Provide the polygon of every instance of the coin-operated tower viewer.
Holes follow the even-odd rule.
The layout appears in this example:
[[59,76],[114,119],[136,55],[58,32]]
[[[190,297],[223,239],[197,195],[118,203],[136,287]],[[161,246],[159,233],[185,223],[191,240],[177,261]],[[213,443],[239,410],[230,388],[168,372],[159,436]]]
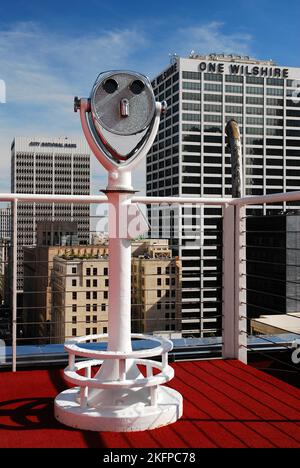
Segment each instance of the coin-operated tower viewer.
[[[69,354],[69,364],[65,371],[65,377],[68,382],[76,386],[59,394],[55,401],[55,415],[58,420],[67,425],[87,430],[120,431],[137,431],[156,428],[175,422],[182,414],[182,396],[172,388],[160,385],[172,380],[175,371],[168,364],[168,353],[173,346],[171,341],[152,336],[131,334],[131,237],[129,227],[131,218],[139,216],[133,197],[135,193],[132,186],[131,175],[133,169],[149,151],[157,134],[161,116],[166,110],[166,104],[156,102],[149,79],[140,73],[124,71],[110,71],[99,75],[94,85],[89,99],[74,99],[74,110],[79,111],[84,134],[91,149],[101,164],[108,172],[108,184],[105,192],[109,206],[109,294],[108,335],[91,335],[75,339],[73,343],[66,343],[65,348]],[[106,351],[79,346],[82,342],[106,337],[108,342]],[[132,339],[147,339],[153,342],[150,348],[134,351],[132,347]],[[85,357],[90,360],[75,362],[76,356]],[[96,366],[100,367],[93,378],[91,369]],[[154,361],[148,358],[161,355],[161,360]],[[139,225],[143,226],[143,220],[140,214]],[[77,371],[85,369],[84,376]],[[156,368],[159,372],[154,374],[152,370]]]

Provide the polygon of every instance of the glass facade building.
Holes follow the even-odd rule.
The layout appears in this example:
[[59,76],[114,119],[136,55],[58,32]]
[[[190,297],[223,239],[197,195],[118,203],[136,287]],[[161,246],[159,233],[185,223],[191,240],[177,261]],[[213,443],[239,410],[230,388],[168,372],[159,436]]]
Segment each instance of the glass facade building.
[[[299,190],[300,157],[300,68],[278,67],[273,61],[260,61],[246,57],[220,55],[194,56],[188,58],[174,57],[172,64],[151,82],[158,101],[166,100],[168,104],[167,115],[161,122],[157,138],[147,158],[147,196],[172,196],[231,197],[231,167],[225,132],[226,122],[233,118],[239,123],[242,140],[245,195],[262,195]],[[222,255],[222,241],[221,208],[171,207],[154,207],[148,210],[152,230],[151,237],[171,237],[173,246],[182,260],[182,320],[183,336],[201,336],[220,335]],[[289,202],[272,206],[255,206],[248,210],[248,214],[258,215],[298,208],[299,203]]]

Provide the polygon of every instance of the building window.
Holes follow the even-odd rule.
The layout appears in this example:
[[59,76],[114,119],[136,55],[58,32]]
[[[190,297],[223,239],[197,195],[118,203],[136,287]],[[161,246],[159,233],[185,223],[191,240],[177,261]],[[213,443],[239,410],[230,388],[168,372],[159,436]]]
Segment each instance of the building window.
[[108,299],[108,291],[104,291],[103,294],[104,299]]
[[74,304],[72,306],[72,312],[77,312],[77,306],[78,305]]
[[221,84],[209,83],[205,83],[204,85],[204,89],[205,91],[222,92],[222,86]]
[[263,77],[259,77],[247,76],[246,78],[246,82],[249,84],[258,84],[263,85],[264,83],[264,79]]
[[96,312],[97,312],[97,304],[93,304],[93,311]]
[[183,89],[188,90],[201,90],[201,83],[199,82],[189,82],[183,81],[182,84]]
[[225,76],[225,80],[226,82],[243,83],[243,76],[235,75],[237,76],[233,75],[227,75]]
[[73,300],[77,300],[77,292],[72,292],[72,298]]
[[157,310],[160,310],[161,308],[161,303],[157,303]]
[[284,91],[283,88],[267,88],[267,95],[272,96],[282,96],[284,95]]
[[86,292],[86,299],[89,300],[91,299],[91,292]]
[[95,278],[93,281],[93,287],[97,287],[97,281]]
[[91,317],[90,316],[86,316],[86,323],[90,323],[91,319]]
[[101,307],[101,311],[104,311],[105,313],[106,309],[106,304],[102,304]]
[[72,328],[72,336],[75,337],[77,336],[77,329],[76,328]]
[[93,329],[93,335],[96,335],[97,333],[97,329],[95,326]]
[[90,312],[91,308],[91,305],[90,304],[86,304],[86,311],[89,312]]
[[77,280],[76,279],[72,279],[72,286],[77,286]]
[[76,274],[77,272],[77,268],[76,267],[72,267],[72,274]]
[[74,316],[72,318],[72,324],[76,324],[77,322],[77,318],[78,317]]
[[161,278],[157,278],[157,286],[161,286],[162,282]]
[[159,297],[160,299],[161,295],[161,290],[157,290],[157,297]]
[[97,299],[97,292],[95,291],[93,291],[93,299]]
[[96,276],[97,276],[98,272],[97,273],[97,268],[93,268],[93,275]]
[[86,287],[91,287],[91,280],[86,280]]
[[160,275],[162,274],[162,270],[161,267],[157,267],[157,274]]
[[103,327],[103,334],[107,334],[107,327]]
[[262,87],[251,87],[247,86],[246,89],[247,94],[262,95],[264,94],[264,88]]
[[93,323],[97,323],[97,315],[93,315]]
[[90,328],[86,328],[86,335],[90,335]]
[[182,78],[185,79],[189,79],[200,80],[201,78],[201,74],[200,72],[196,72],[184,71],[182,73]]
[[104,276],[108,276],[108,268],[104,268],[103,272]]
[[105,286],[108,287],[109,285],[109,279],[105,279]]
[[90,276],[91,274],[91,270],[92,269],[88,268],[86,270],[86,276]]

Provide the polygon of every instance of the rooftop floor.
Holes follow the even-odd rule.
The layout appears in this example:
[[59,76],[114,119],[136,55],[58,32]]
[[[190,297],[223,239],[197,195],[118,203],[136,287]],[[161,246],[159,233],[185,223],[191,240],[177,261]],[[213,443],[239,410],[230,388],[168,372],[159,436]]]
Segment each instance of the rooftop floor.
[[10,372],[0,372],[0,447],[84,447],[129,448],[133,447],[154,448],[165,448],[264,447],[300,448],[300,390],[238,361],[212,360],[208,361],[180,362],[173,364],[176,378],[169,384],[182,393],[184,400],[184,413],[182,419],[170,426],[145,432],[127,433],[100,433],[75,430],[62,425],[55,420],[53,414],[53,400],[56,395],[67,387],[63,379],[63,371],[56,368],[26,371],[21,370],[14,374]]

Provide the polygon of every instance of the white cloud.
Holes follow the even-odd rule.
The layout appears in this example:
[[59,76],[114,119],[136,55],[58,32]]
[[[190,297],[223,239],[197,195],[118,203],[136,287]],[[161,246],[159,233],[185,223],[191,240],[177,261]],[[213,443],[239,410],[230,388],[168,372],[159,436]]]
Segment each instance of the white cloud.
[[211,53],[240,54],[247,55],[251,54],[251,48],[252,36],[249,34],[235,31],[235,32],[225,34],[222,30],[224,23],[215,21],[203,25],[195,26],[183,29],[180,30],[180,42],[185,49],[185,53],[195,50],[196,53],[204,54]]

